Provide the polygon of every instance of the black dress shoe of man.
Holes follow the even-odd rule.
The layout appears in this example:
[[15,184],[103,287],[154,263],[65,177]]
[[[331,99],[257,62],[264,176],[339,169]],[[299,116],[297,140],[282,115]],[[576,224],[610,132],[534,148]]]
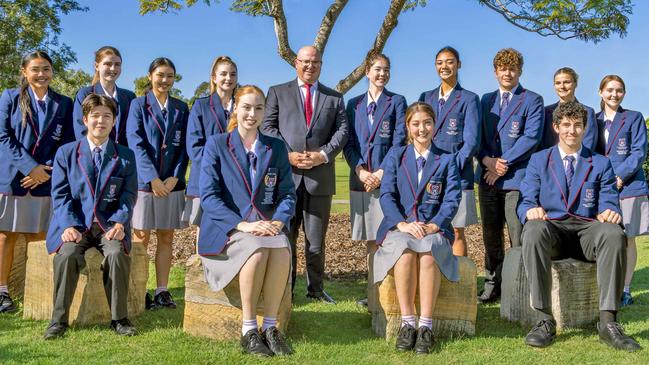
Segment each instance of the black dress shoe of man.
[[250,330],[244,335],[240,338],[240,343],[244,351],[247,353],[263,357],[268,357],[273,355],[273,353],[266,345],[263,341],[257,329]]
[[307,298],[320,301],[327,304],[336,304],[335,300],[325,292],[324,291],[320,293],[307,293],[306,296]]
[[160,307],[164,307],[174,309],[176,308],[176,304],[173,300],[171,295],[169,291],[162,291],[154,296],[154,302],[156,306]]
[[485,286],[485,287],[480,293],[477,298],[479,303],[484,303],[482,304],[497,302],[500,298],[500,289],[499,287],[489,286]]
[[414,348],[415,353],[419,355],[428,354],[432,348],[434,344],[434,340],[432,331],[429,327],[421,326],[417,331],[417,335],[416,342]]
[[118,335],[123,336],[134,336],[137,332],[135,328],[132,324],[126,317],[120,320],[111,320],[111,327]]
[[68,327],[69,327],[67,323],[51,323],[46,330],[44,334],[44,339],[46,340],[50,340],[62,337],[66,331]]
[[546,347],[553,343],[556,337],[556,321],[553,319],[545,319],[538,322],[528,333],[525,338],[525,343],[530,346],[537,347]]
[[630,352],[634,352],[640,350],[641,346],[632,338],[625,334],[622,326],[616,322],[611,322],[604,324],[598,321],[597,325],[600,342],[604,343],[616,349],[623,350]]
[[0,293],[0,313],[9,313],[14,312],[18,309],[17,308],[8,293]]
[[275,326],[271,326],[261,333],[261,337],[266,346],[271,350],[273,354],[280,356],[293,354],[293,350],[286,340],[284,336]]
[[417,337],[417,331],[412,325],[406,324],[401,327],[398,333],[396,341],[396,349],[399,351],[409,351],[413,349],[415,345]]

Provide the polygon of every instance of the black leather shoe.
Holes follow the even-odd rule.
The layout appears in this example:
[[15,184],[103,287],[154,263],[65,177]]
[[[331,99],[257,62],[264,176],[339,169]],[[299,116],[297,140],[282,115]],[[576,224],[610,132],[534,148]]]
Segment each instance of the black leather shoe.
[[556,321],[553,319],[544,319],[537,323],[529,332],[525,338],[525,343],[530,346],[537,347],[546,347],[553,343],[556,337]]
[[0,313],[9,313],[14,312],[18,309],[17,308],[14,303],[10,297],[8,293],[0,293]]
[[148,291],[145,296],[145,309],[149,310],[153,310],[158,309],[158,308],[152,296]]
[[357,304],[358,305],[367,308],[368,306],[368,298],[365,298],[361,299],[356,302]]
[[416,342],[414,348],[415,353],[421,355],[430,353],[430,351],[434,344],[434,340],[432,330],[427,327],[423,326],[418,328]]
[[111,320],[111,327],[118,335],[125,336],[134,336],[137,332],[135,328],[132,324],[126,317],[120,320]]
[[173,300],[171,295],[169,291],[163,291],[155,295],[154,300],[155,305],[159,307],[164,307],[174,309],[176,308],[176,304]]
[[499,287],[489,286],[485,286],[485,287],[480,293],[477,298],[479,303],[484,303],[482,304],[497,302],[500,298],[500,289]]
[[415,328],[408,324],[406,324],[402,327],[401,327],[398,333],[396,341],[396,349],[399,351],[409,351],[413,349],[415,345],[417,337],[417,332]]
[[257,329],[252,329],[242,336],[240,340],[240,344],[245,352],[251,354],[264,357],[268,357],[273,355],[273,353],[266,345],[263,341]]
[[598,321],[597,326],[599,334],[599,338],[600,342],[604,343],[616,349],[623,350],[630,352],[634,352],[640,350],[641,346],[632,338],[625,334],[622,326],[616,322],[611,322],[604,324]]
[[284,336],[275,326],[271,326],[262,332],[261,336],[262,340],[272,352],[274,354],[280,356],[293,354],[293,350],[287,342]]
[[51,323],[46,330],[44,334],[44,339],[46,340],[50,340],[62,337],[66,331],[68,327],[69,327],[67,323]]
[[306,296],[307,298],[317,300],[327,304],[336,304],[335,300],[325,292],[324,291],[320,293],[307,293]]

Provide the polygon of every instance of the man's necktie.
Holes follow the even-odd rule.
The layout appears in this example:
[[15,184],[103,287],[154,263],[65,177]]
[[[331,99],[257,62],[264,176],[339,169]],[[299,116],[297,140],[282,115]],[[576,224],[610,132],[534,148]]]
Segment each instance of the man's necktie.
[[309,84],[305,83],[304,86],[306,88],[306,92],[304,106],[305,116],[307,128],[311,127],[310,126],[313,112],[312,103],[311,88],[312,84]]

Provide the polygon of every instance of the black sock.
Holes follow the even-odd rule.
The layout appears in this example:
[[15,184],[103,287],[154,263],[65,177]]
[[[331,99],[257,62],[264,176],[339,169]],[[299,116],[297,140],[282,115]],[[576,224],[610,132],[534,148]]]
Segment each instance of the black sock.
[[616,317],[617,311],[600,310],[599,315],[600,319],[600,323],[605,324],[612,322],[616,322]]
[[535,308],[535,311],[540,315],[542,320],[552,320],[554,319],[551,308],[542,308],[544,309]]

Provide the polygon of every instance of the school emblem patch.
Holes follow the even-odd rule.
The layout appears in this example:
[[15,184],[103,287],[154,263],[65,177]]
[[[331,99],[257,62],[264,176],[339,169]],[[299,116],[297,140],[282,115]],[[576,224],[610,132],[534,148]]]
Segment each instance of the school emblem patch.
[[593,188],[586,188],[584,192],[583,203],[582,205],[586,208],[591,208],[595,206],[595,189]]
[[52,138],[57,141],[61,139],[62,133],[62,124],[57,124],[57,125],[54,132],[53,133]]
[[264,182],[266,187],[271,188],[275,187],[275,186],[277,182],[277,175],[273,174],[267,174],[264,179]]
[[626,147],[626,138],[620,138],[618,141],[619,146],[622,147]]
[[449,119],[449,128],[452,129],[456,129],[457,127],[457,120],[455,119]]
[[175,131],[174,139],[172,143],[176,146],[178,146],[182,137],[182,131],[178,130]]
[[437,182],[429,182],[426,186],[426,192],[429,194],[431,199],[438,199],[441,193],[441,191],[442,183]]
[[629,151],[629,149],[626,137],[622,137],[618,139],[618,143],[616,149],[617,154],[620,155],[626,155]]
[[520,134],[520,121],[512,121],[510,125],[510,128],[508,136],[511,138],[518,138]]

